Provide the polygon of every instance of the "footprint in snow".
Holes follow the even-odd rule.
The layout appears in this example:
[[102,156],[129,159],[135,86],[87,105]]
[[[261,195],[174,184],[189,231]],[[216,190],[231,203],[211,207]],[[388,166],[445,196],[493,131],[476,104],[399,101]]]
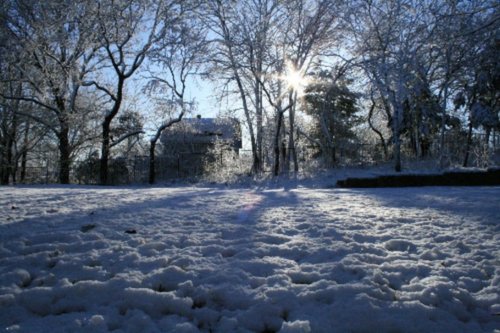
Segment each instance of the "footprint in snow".
[[85,232],[84,233],[89,231],[95,228],[97,226],[94,224],[85,224],[87,225],[83,225],[80,229],[81,232]]
[[385,244],[385,248],[389,251],[394,252],[392,251],[405,252],[414,252],[416,249],[416,245],[411,242],[405,240],[397,239],[392,239],[394,240],[387,241]]

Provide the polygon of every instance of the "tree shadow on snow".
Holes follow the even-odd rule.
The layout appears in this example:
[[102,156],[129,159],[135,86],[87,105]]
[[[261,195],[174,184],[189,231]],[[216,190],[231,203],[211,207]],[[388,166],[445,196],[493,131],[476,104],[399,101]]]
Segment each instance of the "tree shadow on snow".
[[490,225],[500,225],[500,187],[406,187],[404,188],[387,188],[365,189],[342,189],[345,191],[365,196],[378,202],[383,206],[401,209],[432,210],[469,219]]

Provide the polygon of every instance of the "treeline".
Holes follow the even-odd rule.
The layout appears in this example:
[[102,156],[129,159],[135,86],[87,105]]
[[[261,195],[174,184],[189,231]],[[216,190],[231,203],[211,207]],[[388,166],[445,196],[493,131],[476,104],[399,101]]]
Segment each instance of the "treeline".
[[129,0],[105,1],[91,0],[59,1],[4,0],[0,5],[0,179],[3,184],[24,180],[26,166],[48,158],[57,160],[59,183],[67,183],[78,159],[98,155],[100,184],[109,184],[109,159],[136,149],[150,156],[150,182],[154,182],[156,150],[162,133],[196,108],[186,91],[193,77],[209,82],[227,114],[238,116],[245,127],[252,154],[252,172],[257,174],[269,167],[276,176],[283,171],[297,172],[299,168],[298,144],[313,147],[326,166],[338,164],[338,148],[343,143],[368,137],[376,139],[386,159],[393,159],[395,171],[401,170],[401,149],[408,145],[417,157],[425,157],[431,147],[437,147],[439,163],[444,167],[451,153],[446,144],[447,138],[464,138],[463,165],[469,164],[474,131],[484,132],[482,144],[487,148],[499,129],[500,43],[500,5],[494,0],[455,0],[433,1],[393,0]]

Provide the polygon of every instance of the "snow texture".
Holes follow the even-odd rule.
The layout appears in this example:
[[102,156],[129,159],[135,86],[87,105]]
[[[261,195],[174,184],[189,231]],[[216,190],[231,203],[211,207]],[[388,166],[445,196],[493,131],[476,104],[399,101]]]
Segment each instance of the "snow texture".
[[500,328],[500,187],[428,187],[424,188],[344,189],[294,186],[261,189],[184,187],[162,188],[131,187],[113,188],[64,186],[32,187],[4,187],[0,189],[0,329],[12,332],[397,332],[498,332]]

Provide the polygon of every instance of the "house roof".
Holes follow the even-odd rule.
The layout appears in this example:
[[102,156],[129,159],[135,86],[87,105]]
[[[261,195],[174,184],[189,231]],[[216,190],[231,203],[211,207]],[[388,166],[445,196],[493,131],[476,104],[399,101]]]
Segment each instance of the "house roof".
[[234,118],[184,118],[181,122],[174,124],[163,133],[162,138],[162,143],[180,143],[211,144],[219,140],[227,142],[231,144],[236,148],[242,148],[240,121]]

